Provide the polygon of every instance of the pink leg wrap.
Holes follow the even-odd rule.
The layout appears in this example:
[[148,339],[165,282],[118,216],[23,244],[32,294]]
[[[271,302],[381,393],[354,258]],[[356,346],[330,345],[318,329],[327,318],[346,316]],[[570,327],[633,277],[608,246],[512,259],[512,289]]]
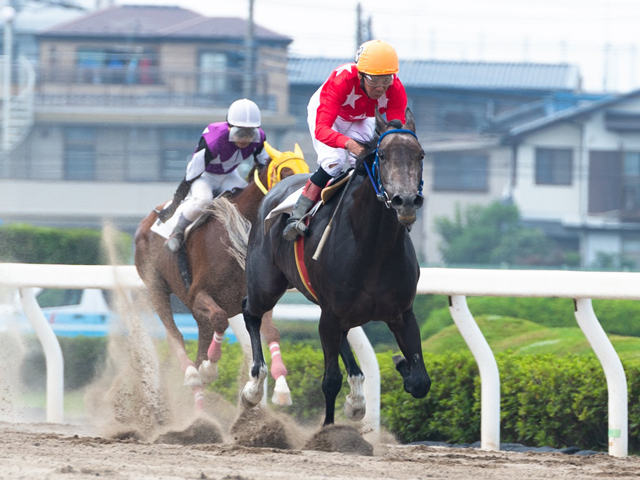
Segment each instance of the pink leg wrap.
[[222,345],[224,334],[224,332],[221,333],[215,332],[213,338],[207,353],[209,360],[214,363],[219,361],[221,357],[222,353],[221,345]]
[[194,398],[194,402],[196,411],[203,411],[204,409],[204,391],[203,387],[194,387],[193,390]]
[[273,378],[277,380],[281,376],[286,376],[288,372],[283,362],[280,351],[279,342],[271,342],[269,346],[271,357],[271,374]]

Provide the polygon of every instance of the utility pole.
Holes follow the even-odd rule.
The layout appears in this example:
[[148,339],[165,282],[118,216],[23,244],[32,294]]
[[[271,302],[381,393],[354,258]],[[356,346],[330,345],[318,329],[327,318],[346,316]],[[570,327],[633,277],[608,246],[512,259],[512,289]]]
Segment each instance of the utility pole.
[[243,93],[245,98],[250,98],[254,96],[255,78],[255,49],[254,26],[253,14],[254,0],[249,0],[249,8],[247,26],[247,30],[245,40],[245,60]]
[[364,43],[363,39],[362,16],[362,8],[361,3],[358,3],[356,7],[356,52],[360,46]]
[[10,6],[4,6],[0,13],[3,23],[3,55],[4,59],[3,66],[3,87],[2,91],[3,109],[2,148],[3,152],[8,152],[11,145],[9,140],[10,120],[11,79],[13,32],[13,22],[15,18],[15,9]]

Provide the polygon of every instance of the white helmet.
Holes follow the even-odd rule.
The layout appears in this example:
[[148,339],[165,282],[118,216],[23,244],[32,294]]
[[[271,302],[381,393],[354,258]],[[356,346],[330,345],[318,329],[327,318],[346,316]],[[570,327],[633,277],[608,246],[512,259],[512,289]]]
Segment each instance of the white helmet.
[[229,125],[239,127],[260,127],[261,123],[261,115],[258,106],[252,101],[245,98],[233,102],[229,108],[227,116],[227,121]]

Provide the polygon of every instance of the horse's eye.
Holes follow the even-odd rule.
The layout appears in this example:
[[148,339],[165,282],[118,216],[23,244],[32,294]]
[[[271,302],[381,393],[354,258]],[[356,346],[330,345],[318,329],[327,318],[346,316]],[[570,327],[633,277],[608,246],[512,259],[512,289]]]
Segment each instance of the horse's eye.
[[380,160],[384,159],[385,155],[384,151],[380,150],[378,152],[378,156]]
[[425,156],[425,153],[423,149],[420,154],[420,159],[423,160]]

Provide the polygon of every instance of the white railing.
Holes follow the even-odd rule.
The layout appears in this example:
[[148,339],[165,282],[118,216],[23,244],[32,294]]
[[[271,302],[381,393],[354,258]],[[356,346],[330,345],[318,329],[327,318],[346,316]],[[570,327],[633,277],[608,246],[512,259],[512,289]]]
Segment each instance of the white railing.
[[612,345],[593,312],[590,299],[640,299],[640,274],[619,272],[531,271],[428,268],[422,270],[417,293],[447,295],[450,299],[450,311],[455,322],[478,364],[481,378],[481,448],[489,450],[498,450],[500,442],[499,420],[500,416],[500,382],[496,361],[484,337],[473,320],[466,304],[466,296],[547,297],[571,298],[575,300],[575,318],[601,363],[606,377],[608,392],[608,421],[609,455],[623,457],[628,455],[628,403],[626,377],[620,360]]
[[[575,315],[579,325],[603,366],[608,388],[609,453],[613,456],[623,457],[628,455],[628,421],[626,377],[619,358],[593,312],[590,299],[629,299],[640,300],[640,273],[490,270],[423,268],[418,286],[418,294],[439,294],[450,296],[450,311],[455,322],[478,364],[481,378],[481,449],[500,450],[500,380],[496,361],[490,348],[467,307],[465,296],[549,297],[571,298],[575,300]],[[0,287],[7,286],[20,289],[25,310],[35,310],[31,287],[60,288],[145,288],[134,267],[42,265],[20,264],[0,264]],[[366,378],[367,415],[364,420],[375,434],[379,431],[380,380],[377,362],[368,342],[363,341],[361,332],[350,332],[349,339],[357,355]],[[47,371],[49,388],[49,362],[56,362],[57,353],[54,348],[47,356]],[[61,419],[62,403],[59,397],[51,402],[59,402],[51,407]],[[61,387],[48,390],[47,406],[49,411],[50,396],[61,395]],[[36,322],[46,322],[43,316],[32,314]],[[242,323],[231,322],[236,327],[240,333]],[[240,340],[243,332],[237,335]]]
[[[59,343],[36,300],[34,287],[46,288],[79,289],[89,288],[108,289],[120,288],[129,289],[141,289],[145,287],[134,266],[43,265],[31,264],[0,264],[0,287],[9,287],[19,290],[22,307],[43,346],[47,368],[47,421],[53,423],[61,423],[63,419],[63,397],[64,393],[63,360]],[[364,374],[370,380],[364,387],[364,392],[369,404],[365,416],[362,421],[363,429],[373,441],[378,439],[380,428],[380,378],[379,369],[375,353],[361,327],[349,331],[348,339],[354,350]],[[242,314],[230,319],[230,325],[245,353],[251,358],[251,347],[249,335],[245,328]]]

